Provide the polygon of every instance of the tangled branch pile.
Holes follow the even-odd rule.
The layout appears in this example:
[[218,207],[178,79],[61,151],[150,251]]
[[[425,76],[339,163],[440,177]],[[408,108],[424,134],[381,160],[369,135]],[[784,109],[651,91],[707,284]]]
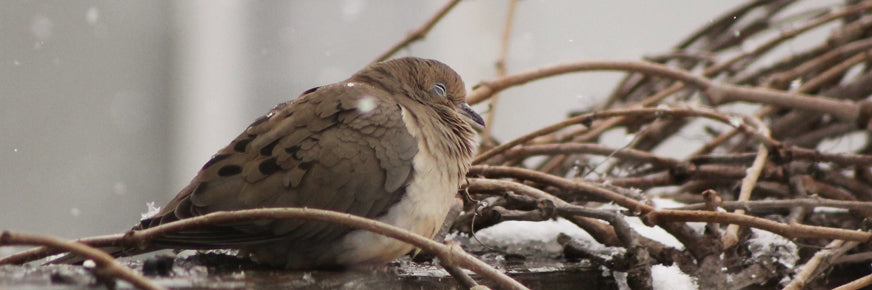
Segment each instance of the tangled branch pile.
[[[454,229],[470,232],[507,220],[545,220],[558,216],[577,224],[603,244],[627,248],[623,271],[629,270],[630,285],[650,285],[649,263],[677,264],[684,272],[694,274],[703,289],[737,289],[757,284],[802,287],[809,285],[835,287],[856,278],[827,275],[836,267],[858,267],[867,274],[872,254],[865,220],[872,215],[872,148],[868,134],[872,105],[866,100],[872,92],[872,38],[872,1],[852,1],[841,7],[819,7],[797,12],[784,12],[799,1],[750,1],[696,31],[667,54],[649,58],[652,63],[598,62],[568,63],[482,82],[470,95],[471,103],[484,101],[505,88],[560,74],[592,70],[619,70],[630,71],[597,112],[583,113],[512,141],[483,148],[470,175],[469,191],[475,199],[490,201],[470,228],[471,214],[460,215]],[[800,246],[798,267],[789,268],[771,259],[758,257],[749,246],[750,228],[763,229],[791,239]],[[676,249],[638,235],[621,220],[638,215],[650,225],[663,228],[681,242],[685,249]],[[604,146],[603,134],[618,131],[634,137],[626,146],[618,148]],[[668,197],[691,204],[679,209],[658,209],[650,202],[653,197]],[[594,209],[602,203],[614,203],[628,210],[619,212]],[[798,49],[792,39],[812,37],[813,46]],[[688,226],[687,221],[707,222],[706,230],[700,232]]]
[[[604,245],[625,249],[621,254],[601,263],[616,271],[627,272],[629,286],[635,289],[651,288],[651,264],[676,265],[696,278],[701,289],[738,289],[754,285],[781,286],[790,289],[842,286],[853,290],[872,284],[868,265],[872,258],[867,218],[872,216],[872,144],[869,134],[872,103],[866,100],[872,93],[872,37],[872,1],[847,0],[844,6],[801,9],[790,12],[789,8],[812,2],[793,0],[757,1],[742,5],[696,31],[667,54],[651,57],[648,62],[573,62],[483,81],[467,96],[470,103],[495,102],[497,92],[532,81],[572,72],[610,70],[629,72],[596,112],[578,112],[565,120],[507,142],[496,141],[485,131],[482,148],[469,174],[468,191],[473,199],[488,203],[469,203],[466,211],[453,217],[452,230],[469,233],[509,220],[542,221],[560,217],[577,225]],[[465,266],[498,282],[501,274],[457,253],[455,249],[383,229],[368,222],[318,211],[272,209],[210,215],[150,232],[82,242],[96,247],[145,242],[148,235],[167,234],[172,226],[181,227],[246,218],[306,218],[337,222],[390,235],[440,254],[449,272],[463,274],[451,266]],[[0,264],[17,264],[66,250],[84,254],[90,250],[77,243],[68,244],[6,233],[0,236],[0,244],[38,244],[51,246],[0,260]],[[787,262],[761,253],[760,245],[750,242],[761,230],[775,233],[793,241],[798,261]],[[679,248],[640,235],[625,219],[638,216],[649,226],[662,228],[682,244]],[[420,28],[378,58],[388,58],[401,48],[420,38],[460,1],[453,0]],[[570,239],[560,237],[566,256],[596,257]],[[629,144],[609,147],[604,134],[619,132],[633,137]],[[669,198],[688,204],[679,208],[658,208],[653,199]],[[144,288],[160,288],[113,265],[135,285]],[[805,37],[814,44],[800,49],[792,40]],[[524,287],[506,277],[500,285],[511,289]],[[832,275],[833,269],[850,269],[861,274]],[[99,264],[114,265],[111,257],[95,258]],[[705,222],[704,229],[695,228],[688,222]],[[475,282],[465,278],[464,286]]]

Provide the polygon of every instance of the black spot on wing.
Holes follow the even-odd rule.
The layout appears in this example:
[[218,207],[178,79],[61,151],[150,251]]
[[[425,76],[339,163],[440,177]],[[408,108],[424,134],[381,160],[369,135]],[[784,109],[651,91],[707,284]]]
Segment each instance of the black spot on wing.
[[307,170],[311,169],[314,164],[314,162],[313,161],[309,161],[307,162],[303,162],[298,165],[298,168],[305,170]]
[[244,139],[240,140],[234,144],[233,150],[237,152],[244,153],[248,144],[254,139],[248,138],[250,139]]
[[259,171],[264,175],[270,175],[280,170],[281,168],[277,163],[276,158],[271,158],[261,162],[258,167]]
[[284,149],[286,153],[292,156],[294,157],[292,158],[299,159],[294,155],[302,148],[298,145],[293,145],[295,146],[288,147]]
[[204,170],[213,165],[225,159],[231,155],[229,154],[219,154],[217,155],[213,155],[209,161],[205,164],[203,166],[200,170]]
[[261,148],[260,153],[263,156],[268,156],[272,155],[272,152],[274,148],[281,139],[277,139],[272,142]]
[[223,167],[218,171],[219,176],[225,177],[235,175],[241,173],[242,169],[240,166],[236,165],[227,165]]
[[306,95],[314,92],[320,88],[321,87],[313,87],[315,88],[311,88],[303,92],[300,96]]

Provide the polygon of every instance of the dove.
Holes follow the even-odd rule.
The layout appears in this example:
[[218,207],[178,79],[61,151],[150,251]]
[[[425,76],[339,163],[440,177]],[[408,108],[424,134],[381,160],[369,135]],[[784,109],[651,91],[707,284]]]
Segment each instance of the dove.
[[[337,211],[377,220],[432,238],[441,227],[467,172],[476,149],[476,127],[484,127],[484,121],[465,101],[466,89],[460,76],[447,65],[435,60],[407,57],[369,65],[342,82],[309,89],[293,100],[278,105],[256,120],[229,144],[211,157],[188,185],[183,189],[154,216],[141,221],[133,230],[144,229],[171,222],[214,212],[261,208],[302,207]],[[412,245],[373,233],[324,222],[301,220],[273,220],[209,226],[170,234],[150,241],[146,250],[169,249],[238,249],[259,263],[289,269],[378,267],[414,250]]]

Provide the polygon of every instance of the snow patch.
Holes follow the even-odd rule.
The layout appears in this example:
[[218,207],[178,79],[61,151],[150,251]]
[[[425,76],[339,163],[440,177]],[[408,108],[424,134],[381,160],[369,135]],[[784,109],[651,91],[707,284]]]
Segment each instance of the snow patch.
[[651,273],[653,280],[653,289],[666,290],[700,289],[696,283],[696,279],[682,272],[674,263],[672,266],[654,265],[651,269]]
[[796,264],[799,258],[797,245],[792,242],[779,235],[769,232],[752,228],[753,238],[749,239],[748,244],[749,250],[753,253],[752,256],[755,259],[770,259],[774,262],[778,262],[788,268],[793,268]]
[[506,221],[488,228],[479,231],[475,234],[480,240],[493,243],[512,244],[519,244],[533,241],[546,242],[555,242],[558,234],[563,233],[579,240],[594,240],[591,236],[574,224],[564,219],[559,219],[555,221],[532,222],[526,221]]

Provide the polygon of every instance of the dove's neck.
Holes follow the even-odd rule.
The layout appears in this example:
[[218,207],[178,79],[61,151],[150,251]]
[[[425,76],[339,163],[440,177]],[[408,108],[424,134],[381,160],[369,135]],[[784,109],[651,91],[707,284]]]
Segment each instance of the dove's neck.
[[419,144],[419,151],[427,151],[423,153],[437,157],[437,162],[441,165],[442,169],[462,180],[467,172],[474,153],[475,143],[475,134],[471,127],[465,124],[463,120],[455,116],[449,116],[447,123],[444,116],[431,116],[419,117],[414,115],[406,108],[401,105],[403,120],[410,132],[417,140]]

